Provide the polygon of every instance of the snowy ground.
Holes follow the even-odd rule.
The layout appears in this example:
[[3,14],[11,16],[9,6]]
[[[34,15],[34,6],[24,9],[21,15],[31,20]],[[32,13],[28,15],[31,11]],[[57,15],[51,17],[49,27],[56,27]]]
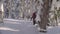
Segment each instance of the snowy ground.
[[0,34],[60,34],[60,26],[54,27],[50,27],[47,29],[47,33],[42,33],[37,30],[37,26],[36,28],[32,23],[32,21],[27,20],[29,21],[25,20],[18,20],[8,19],[4,19],[4,23],[1,23],[0,26]]

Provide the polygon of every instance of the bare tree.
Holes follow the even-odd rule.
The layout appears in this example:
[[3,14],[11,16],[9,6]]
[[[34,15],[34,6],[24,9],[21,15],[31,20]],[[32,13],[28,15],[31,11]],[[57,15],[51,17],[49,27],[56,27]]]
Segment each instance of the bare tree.
[[40,28],[44,30],[40,30],[40,31],[44,31],[45,30],[46,32],[46,27],[49,22],[48,18],[49,14],[49,10],[51,6],[50,7],[49,3],[50,5],[52,0],[51,1],[49,0],[43,0],[43,4],[40,5],[42,5],[42,9],[41,10],[42,14],[39,16],[41,17]]

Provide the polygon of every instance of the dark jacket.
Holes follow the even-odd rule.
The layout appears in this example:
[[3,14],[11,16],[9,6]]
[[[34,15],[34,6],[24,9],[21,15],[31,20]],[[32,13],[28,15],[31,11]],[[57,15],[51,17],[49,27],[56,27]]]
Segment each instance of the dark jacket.
[[34,12],[32,16],[33,19],[37,18],[36,17],[36,13]]

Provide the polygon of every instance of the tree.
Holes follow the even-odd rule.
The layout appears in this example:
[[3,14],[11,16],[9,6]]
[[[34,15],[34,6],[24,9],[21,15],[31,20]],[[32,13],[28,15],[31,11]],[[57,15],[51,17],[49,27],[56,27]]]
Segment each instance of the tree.
[[3,23],[4,11],[3,6],[3,2],[0,0],[1,1],[0,4],[0,23]]
[[49,14],[49,10],[51,6],[48,4],[52,4],[52,0],[51,1],[49,0],[43,0],[43,4],[41,4],[43,8],[41,10],[42,14],[40,15],[41,19],[40,26],[41,30],[39,31],[46,31],[46,27],[49,22],[48,18]]
[[58,20],[60,16],[60,7],[58,11],[57,8],[58,7],[54,7],[55,11],[54,9],[54,17],[53,17],[55,21],[56,24],[54,25],[58,26]]

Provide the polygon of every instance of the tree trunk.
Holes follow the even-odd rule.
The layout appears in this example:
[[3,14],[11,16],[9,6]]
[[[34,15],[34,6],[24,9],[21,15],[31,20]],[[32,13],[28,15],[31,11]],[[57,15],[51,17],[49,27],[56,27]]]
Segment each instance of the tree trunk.
[[40,28],[46,30],[46,27],[49,22],[48,18],[49,14],[49,0],[44,0],[42,6],[43,7],[41,12],[43,13],[39,16],[41,17]]
[[4,12],[3,7],[2,3],[3,4],[1,0],[0,5],[0,23],[3,23],[3,19],[4,13],[3,15]]

